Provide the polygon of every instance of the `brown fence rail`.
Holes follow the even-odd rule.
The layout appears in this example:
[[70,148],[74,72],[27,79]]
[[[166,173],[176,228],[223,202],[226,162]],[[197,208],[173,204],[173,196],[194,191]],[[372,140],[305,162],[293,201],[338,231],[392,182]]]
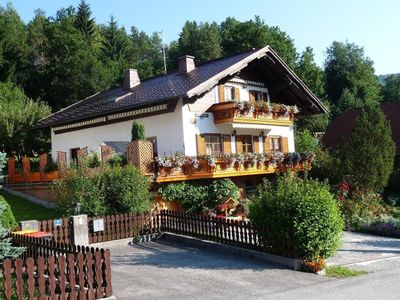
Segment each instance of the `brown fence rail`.
[[43,231],[51,233],[55,242],[65,243],[66,244],[73,243],[72,232],[72,219],[68,218],[61,218],[62,224],[63,225],[59,226],[55,226],[54,223],[55,220],[47,220],[39,221],[39,231]]
[[26,251],[20,258],[13,260],[7,259],[4,261],[0,270],[0,299],[93,299],[103,298],[112,295],[110,256],[110,251],[102,249],[68,245],[51,241],[46,241],[40,238],[29,237],[11,234],[13,244],[26,247]]
[[[155,211],[150,213],[135,214],[131,213],[111,215],[106,216],[90,217],[88,218],[89,234],[89,243],[95,243],[133,237],[137,237],[145,235],[159,233],[160,231],[160,217],[159,212]],[[97,219],[103,219],[104,223],[104,231],[94,232],[93,221]]]
[[163,231],[186,235],[202,239],[235,246],[250,249],[292,257],[298,257],[295,246],[291,244],[284,244],[280,241],[267,240],[261,236],[267,236],[265,233],[261,234],[261,229],[257,228],[250,222],[234,220],[209,216],[197,215],[181,212],[164,210],[160,212],[161,231]]

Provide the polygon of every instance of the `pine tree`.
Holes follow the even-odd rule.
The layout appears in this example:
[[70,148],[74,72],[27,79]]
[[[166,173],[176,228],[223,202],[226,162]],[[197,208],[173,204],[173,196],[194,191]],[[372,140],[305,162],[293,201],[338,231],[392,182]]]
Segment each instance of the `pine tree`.
[[102,31],[103,36],[102,45],[102,54],[103,60],[121,61],[122,60],[127,59],[129,51],[129,38],[124,29],[122,28],[118,28],[118,23],[112,16],[107,26],[104,27]]
[[343,138],[336,147],[336,152],[333,156],[335,161],[334,168],[339,180],[343,177],[349,175],[362,189],[371,189],[375,191],[382,191],[387,185],[389,178],[393,171],[395,154],[395,144],[392,138],[392,133],[390,125],[383,112],[379,106],[368,106],[363,108],[361,113],[355,122],[353,131],[350,136]]
[[92,13],[89,4],[87,4],[85,0],[81,0],[79,4],[78,9],[76,16],[75,25],[82,33],[89,44],[93,42],[95,36],[96,30],[96,26],[94,18],[91,18]]

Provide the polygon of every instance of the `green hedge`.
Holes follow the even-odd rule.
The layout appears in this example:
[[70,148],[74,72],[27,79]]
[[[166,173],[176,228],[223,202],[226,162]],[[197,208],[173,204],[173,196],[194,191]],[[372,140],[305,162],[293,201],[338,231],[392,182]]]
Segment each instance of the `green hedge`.
[[0,217],[0,221],[3,227],[7,228],[8,229],[13,229],[17,227],[18,225],[16,221],[10,206],[2,196],[0,196],[0,204],[4,204],[6,206],[6,210],[4,212]]
[[[340,241],[344,223],[336,200],[330,192],[327,184],[309,179],[303,179],[290,175],[285,175],[277,178],[275,183],[265,181],[258,188],[257,195],[251,200],[249,217],[260,230],[261,237],[271,246],[276,255],[295,256],[314,261],[320,258],[325,259],[333,255],[340,245]],[[296,253],[292,253],[291,249],[296,249]]]
[[65,215],[75,214],[78,202],[80,205],[80,212],[92,215],[133,212],[145,212],[150,210],[152,201],[152,196],[150,192],[150,182],[138,169],[132,166],[128,166],[122,167],[117,165],[112,167],[105,166],[95,170],[84,168],[79,168],[71,169],[63,180],[53,182],[52,187],[52,191],[55,197],[57,208]]

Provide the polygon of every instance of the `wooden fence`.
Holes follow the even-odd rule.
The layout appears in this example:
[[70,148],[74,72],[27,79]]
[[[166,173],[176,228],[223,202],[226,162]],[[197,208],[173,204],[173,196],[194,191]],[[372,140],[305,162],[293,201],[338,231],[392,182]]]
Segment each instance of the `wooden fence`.
[[12,237],[13,244],[26,247],[26,252],[19,258],[14,260],[6,259],[3,263],[0,273],[0,299],[16,299],[20,300],[25,299],[96,299],[111,296],[112,292],[110,258],[110,250],[69,245],[52,241],[46,241],[41,238],[28,237],[14,234],[10,236]]
[[61,226],[55,226],[54,224],[54,220],[47,220],[39,221],[39,231],[43,231],[51,233],[53,237],[53,240],[56,242],[67,244],[73,243],[72,220],[71,218],[63,218],[61,219],[62,223]]
[[294,258],[298,257],[297,250],[294,244],[287,243],[284,241],[293,239],[275,239],[271,236],[270,240],[266,239],[268,231],[266,228],[256,228],[251,222],[234,220],[217,217],[198,215],[182,212],[163,210],[160,214],[161,231],[170,232],[194,237],[202,239],[230,245],[264,252],[273,253]]
[[[89,233],[89,243],[95,243],[120,239],[158,233],[160,232],[160,214],[156,210],[151,213],[136,214],[130,213],[93,217],[88,217]],[[93,221],[97,219],[103,219],[104,223],[104,231],[94,232]]]

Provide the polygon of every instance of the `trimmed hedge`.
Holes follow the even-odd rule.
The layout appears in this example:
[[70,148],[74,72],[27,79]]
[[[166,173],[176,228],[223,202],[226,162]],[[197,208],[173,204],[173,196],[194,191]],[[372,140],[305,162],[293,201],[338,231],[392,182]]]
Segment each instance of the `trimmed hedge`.
[[[272,251],[279,255],[298,257],[311,261],[316,261],[321,258],[325,259],[333,255],[339,247],[344,223],[340,210],[334,197],[330,192],[327,184],[315,180],[299,178],[291,174],[278,177],[274,184],[265,180],[258,188],[257,193],[253,198],[250,207],[249,217],[260,230],[260,234],[266,243],[271,245]],[[293,253],[291,249],[295,249],[297,253]]]

